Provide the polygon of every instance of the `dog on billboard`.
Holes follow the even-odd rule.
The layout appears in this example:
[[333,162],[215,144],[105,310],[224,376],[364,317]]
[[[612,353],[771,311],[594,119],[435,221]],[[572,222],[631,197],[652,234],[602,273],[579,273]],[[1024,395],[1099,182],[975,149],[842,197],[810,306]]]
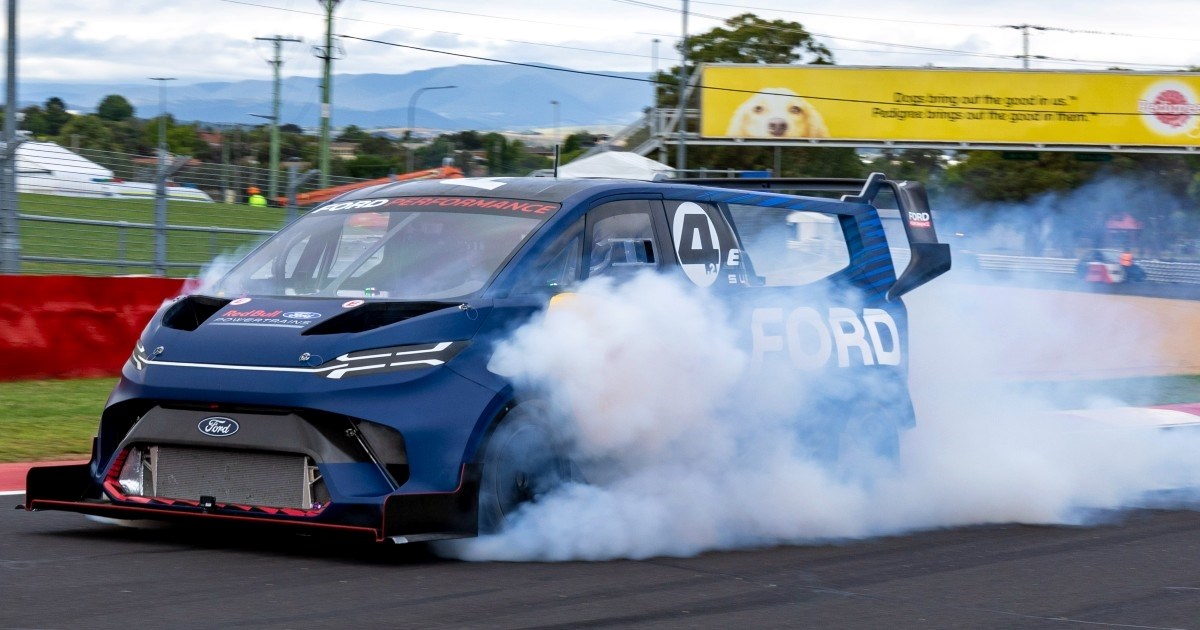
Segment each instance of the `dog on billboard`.
[[807,100],[786,88],[765,88],[748,99],[737,108],[729,123],[727,137],[797,138],[829,138],[829,132],[819,112]]

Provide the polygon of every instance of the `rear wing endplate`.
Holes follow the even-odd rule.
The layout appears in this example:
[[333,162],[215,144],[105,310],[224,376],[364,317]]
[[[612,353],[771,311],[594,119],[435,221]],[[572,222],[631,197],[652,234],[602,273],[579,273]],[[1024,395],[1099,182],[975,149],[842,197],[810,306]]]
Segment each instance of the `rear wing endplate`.
[[882,173],[874,172],[867,179],[831,178],[735,178],[676,179],[665,181],[729,188],[786,192],[840,192],[858,190],[857,194],[845,194],[840,199],[845,202],[873,204],[881,191],[888,190],[894,195],[911,253],[911,257],[907,266],[887,293],[887,300],[893,300],[945,273],[951,269],[951,254],[949,245],[938,242],[925,188],[919,182],[890,180]]
[[949,245],[938,242],[926,191],[920,182],[888,180],[883,173],[871,173],[858,195],[843,195],[842,201],[873,204],[876,197],[885,187],[894,194],[911,253],[910,262],[886,294],[889,301],[897,298],[949,271],[952,263]]

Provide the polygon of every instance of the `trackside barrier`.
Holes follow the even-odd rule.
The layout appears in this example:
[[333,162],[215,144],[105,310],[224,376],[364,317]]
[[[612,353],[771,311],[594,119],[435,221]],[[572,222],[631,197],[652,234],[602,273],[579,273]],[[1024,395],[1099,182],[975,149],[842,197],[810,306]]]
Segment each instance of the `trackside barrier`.
[[44,378],[65,378],[117,375],[128,358],[141,331],[163,301],[181,293],[184,283],[182,279],[139,277],[113,277],[0,275],[0,363],[0,380]]
[[1154,282],[1167,282],[1189,284],[1200,284],[1200,264],[1156,261],[1140,261],[1136,263],[1145,271],[1147,280]]
[[1016,271],[1070,274],[1076,274],[1078,259],[1068,258],[1029,257],[991,254],[978,254],[976,258],[979,269],[994,271]]
[[[975,259],[979,269],[991,271],[1034,272],[1072,275],[1077,272],[1078,259],[1072,258],[1031,257],[994,254],[977,254]],[[1139,260],[1136,264],[1146,272],[1146,281],[1195,285],[1200,285],[1200,263],[1174,262],[1151,260]]]

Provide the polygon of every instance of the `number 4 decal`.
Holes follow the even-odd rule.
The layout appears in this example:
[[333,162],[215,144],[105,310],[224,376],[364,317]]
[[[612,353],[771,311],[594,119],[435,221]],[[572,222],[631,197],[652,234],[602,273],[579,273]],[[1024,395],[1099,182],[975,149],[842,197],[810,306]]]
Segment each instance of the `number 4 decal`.
[[678,260],[688,278],[695,284],[702,287],[711,286],[717,279],[721,265],[721,248],[717,231],[709,215],[698,205],[692,202],[683,202],[675,212],[672,228]]

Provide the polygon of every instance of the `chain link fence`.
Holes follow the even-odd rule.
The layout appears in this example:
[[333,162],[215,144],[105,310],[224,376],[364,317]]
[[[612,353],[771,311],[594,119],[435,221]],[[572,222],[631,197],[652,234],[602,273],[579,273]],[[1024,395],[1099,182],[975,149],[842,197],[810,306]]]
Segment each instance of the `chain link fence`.
[[[148,274],[191,277],[221,256],[237,257],[280,228],[304,208],[287,208],[288,181],[299,182],[302,169],[294,167],[277,175],[276,195],[265,207],[247,204],[251,188],[268,195],[270,170],[256,166],[169,160],[161,165],[156,157],[83,149],[74,152],[51,142],[24,142],[17,150],[17,219],[21,273],[93,275]],[[1076,273],[1077,259],[980,254],[973,261],[981,269],[997,272],[1031,272],[1062,275]],[[1148,282],[1200,285],[1200,263],[1140,260]],[[175,166],[161,191],[157,191],[157,173]],[[310,180],[294,187],[296,193],[315,191],[316,183]],[[365,180],[331,176],[331,187]]]
[[[240,164],[218,164],[172,158],[160,164],[158,158],[94,150],[72,151],[51,142],[25,142],[16,150],[18,225],[21,273],[59,273],[83,275],[146,274],[193,276],[217,257],[246,251],[304,209],[287,207],[288,179],[297,184],[306,173],[296,165],[278,174],[277,196],[261,206],[247,204],[252,188],[268,195],[270,169]],[[297,194],[317,189],[312,177],[294,188]],[[364,180],[332,177],[329,185],[340,185]],[[159,172],[170,172],[159,187]]]

